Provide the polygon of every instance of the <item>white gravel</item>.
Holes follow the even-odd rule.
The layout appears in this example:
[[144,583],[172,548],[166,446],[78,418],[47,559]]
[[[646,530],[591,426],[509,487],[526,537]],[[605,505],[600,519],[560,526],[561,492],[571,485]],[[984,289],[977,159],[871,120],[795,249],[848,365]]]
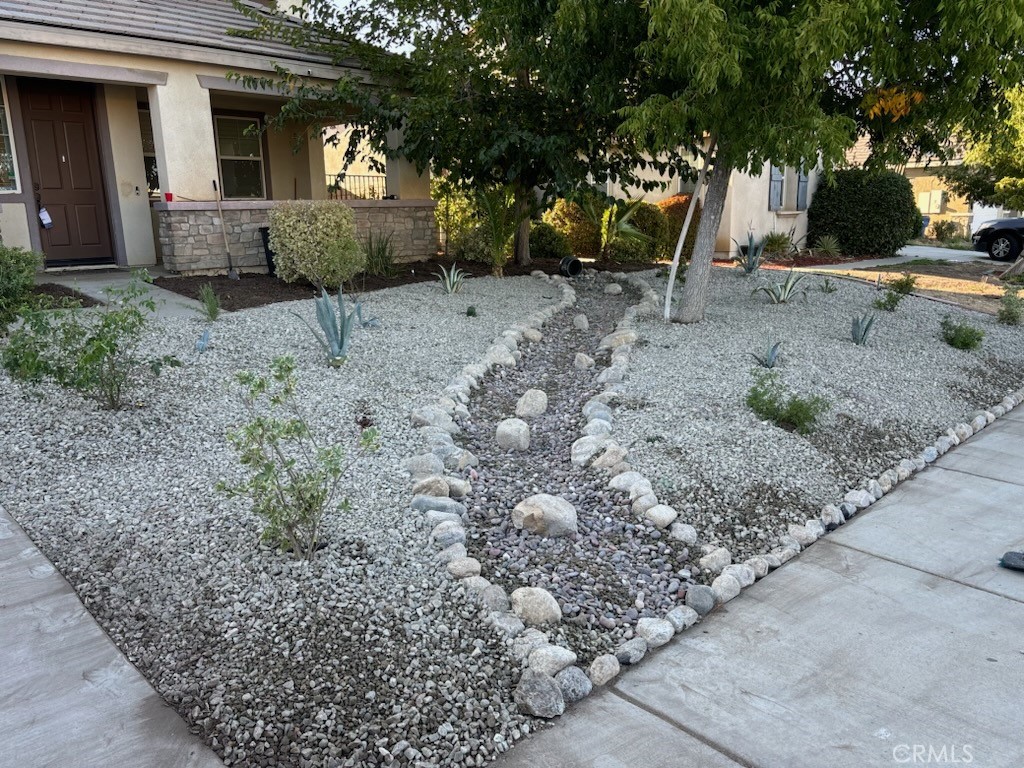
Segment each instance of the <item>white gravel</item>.
[[[366,294],[363,313],[381,318],[382,328],[357,332],[347,364],[330,370],[309,331],[289,310],[313,320],[313,301],[293,302],[227,315],[213,326],[211,348],[201,357],[191,350],[204,325],[198,318],[159,320],[146,345],[155,354],[176,354],[186,362],[140,393],[143,407],[111,413],[54,386],[28,392],[0,372],[0,501],[63,572],[118,645],[220,753],[228,765],[357,765],[398,764],[480,765],[529,729],[512,704],[511,660],[491,630],[482,624],[461,589],[440,570],[425,546],[427,524],[407,510],[409,479],[400,469],[403,458],[421,449],[421,438],[410,428],[410,410],[429,403],[463,366],[478,359],[501,331],[560,298],[558,287],[528,278],[468,279],[461,294],[445,296],[436,284],[420,284]],[[353,512],[329,519],[325,530],[332,544],[310,565],[257,546],[260,524],[242,500],[227,500],[213,489],[218,479],[238,476],[237,460],[224,435],[244,414],[229,381],[237,370],[265,371],[274,356],[292,354],[298,360],[299,390],[306,413],[326,438],[355,443],[358,417],[369,417],[381,431],[383,448],[360,462],[349,489]],[[465,316],[471,304],[479,316]]]
[[[807,276],[808,296],[788,305],[769,305],[765,296],[750,293],[763,280],[784,280],[785,272],[762,272],[762,277],[746,278],[732,270],[715,269],[706,322],[689,326],[663,324],[659,316],[640,319],[637,328],[644,340],[634,348],[630,370],[616,407],[615,439],[630,446],[629,463],[652,479],[658,499],[682,512],[680,519],[697,527],[701,545],[727,546],[738,560],[770,548],[789,523],[817,517],[821,505],[839,502],[847,490],[918,453],[946,429],[1001,400],[1024,381],[1024,329],[999,325],[994,318],[910,296],[895,313],[872,310],[871,303],[879,294],[873,287],[837,280],[837,293],[820,292],[821,277]],[[744,404],[757,365],[750,353],[764,354],[769,338],[783,341],[779,375],[788,391],[825,397],[831,404],[819,430],[806,438],[761,421]],[[948,314],[985,329],[983,348],[970,353],[951,348],[940,337],[940,319]],[[860,348],[850,340],[851,317],[868,310],[879,315],[869,345]],[[650,279],[655,290],[663,294],[666,281]]]

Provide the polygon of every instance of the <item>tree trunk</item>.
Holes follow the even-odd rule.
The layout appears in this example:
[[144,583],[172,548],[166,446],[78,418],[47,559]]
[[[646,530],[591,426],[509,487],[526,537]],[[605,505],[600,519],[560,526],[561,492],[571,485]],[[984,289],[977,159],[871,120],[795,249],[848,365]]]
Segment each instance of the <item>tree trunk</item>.
[[711,270],[717,236],[725,205],[732,167],[717,161],[711,173],[711,178],[705,197],[705,203],[697,232],[693,253],[683,289],[680,309],[674,318],[677,323],[696,323],[703,320],[710,290]]
[[515,214],[518,224],[514,238],[514,258],[517,265],[525,267],[531,265],[530,243],[529,245],[531,204],[530,197],[533,191],[516,188],[514,206]]

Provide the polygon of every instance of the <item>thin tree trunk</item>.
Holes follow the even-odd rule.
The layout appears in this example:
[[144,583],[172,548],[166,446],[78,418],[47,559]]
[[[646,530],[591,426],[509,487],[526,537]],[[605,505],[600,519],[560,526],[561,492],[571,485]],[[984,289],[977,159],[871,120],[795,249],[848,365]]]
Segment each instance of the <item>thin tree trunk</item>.
[[531,211],[530,196],[533,191],[516,188],[514,209],[518,224],[514,238],[514,257],[517,265],[525,267],[531,265],[531,259],[529,239],[530,231],[530,215]]
[[716,162],[712,171],[701,219],[698,227],[693,255],[688,269],[682,295],[681,307],[673,320],[682,323],[696,323],[703,320],[710,290],[710,281],[712,264],[718,232],[723,214],[732,168],[728,164]]
[[703,189],[706,173],[717,143],[717,137],[713,134],[710,140],[698,178],[690,200],[674,253],[669,275],[664,308],[664,319],[666,323],[670,321],[672,296],[682,251],[697,204]]

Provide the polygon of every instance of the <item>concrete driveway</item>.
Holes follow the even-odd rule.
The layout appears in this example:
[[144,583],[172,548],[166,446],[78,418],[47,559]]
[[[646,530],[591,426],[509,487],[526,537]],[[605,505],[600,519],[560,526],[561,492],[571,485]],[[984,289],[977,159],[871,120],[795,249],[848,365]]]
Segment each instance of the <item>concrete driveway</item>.
[[1000,420],[748,590],[569,712],[552,727],[513,749],[499,764],[504,768],[748,767],[865,768],[911,764],[969,764],[979,768],[1008,768],[1024,759],[1024,574],[996,567],[1003,551],[1024,548],[1024,407]]

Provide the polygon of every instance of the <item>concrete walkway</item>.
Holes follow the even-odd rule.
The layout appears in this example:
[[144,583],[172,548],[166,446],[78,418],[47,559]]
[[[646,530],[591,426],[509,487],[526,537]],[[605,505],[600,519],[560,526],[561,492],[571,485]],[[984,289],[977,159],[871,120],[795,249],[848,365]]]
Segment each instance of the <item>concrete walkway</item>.
[[[104,269],[100,270],[75,270],[60,272],[44,272],[37,275],[37,283],[55,283],[76,290],[104,304],[107,300],[106,289],[110,287],[124,288],[131,280],[131,271],[124,269]],[[194,317],[203,308],[200,302],[154,285],[148,285],[148,292],[155,299],[157,307],[156,317]],[[150,267],[146,269],[152,277],[167,276],[167,272],[158,267]]]
[[613,685],[577,706],[554,725],[507,753],[501,768],[627,768],[696,768],[726,766],[864,768],[910,764],[969,764],[977,768],[1007,768],[1024,760],[1024,574],[996,567],[1003,551],[1024,547],[1024,409],[1018,409],[953,451],[863,513],[624,674]]
[[117,765],[138,768],[222,768],[222,763],[166,704],[135,667],[119,651],[81,603],[75,592],[7,513],[0,508],[0,739],[0,768],[112,768]]
[[950,249],[926,246],[906,246],[899,251],[899,255],[891,258],[875,259],[869,259],[839,264],[825,265],[803,268],[799,271],[815,271],[865,269],[882,266],[891,266],[919,259],[929,259],[959,262],[969,262],[978,260],[998,266],[999,262],[993,262],[983,253],[975,251]]

